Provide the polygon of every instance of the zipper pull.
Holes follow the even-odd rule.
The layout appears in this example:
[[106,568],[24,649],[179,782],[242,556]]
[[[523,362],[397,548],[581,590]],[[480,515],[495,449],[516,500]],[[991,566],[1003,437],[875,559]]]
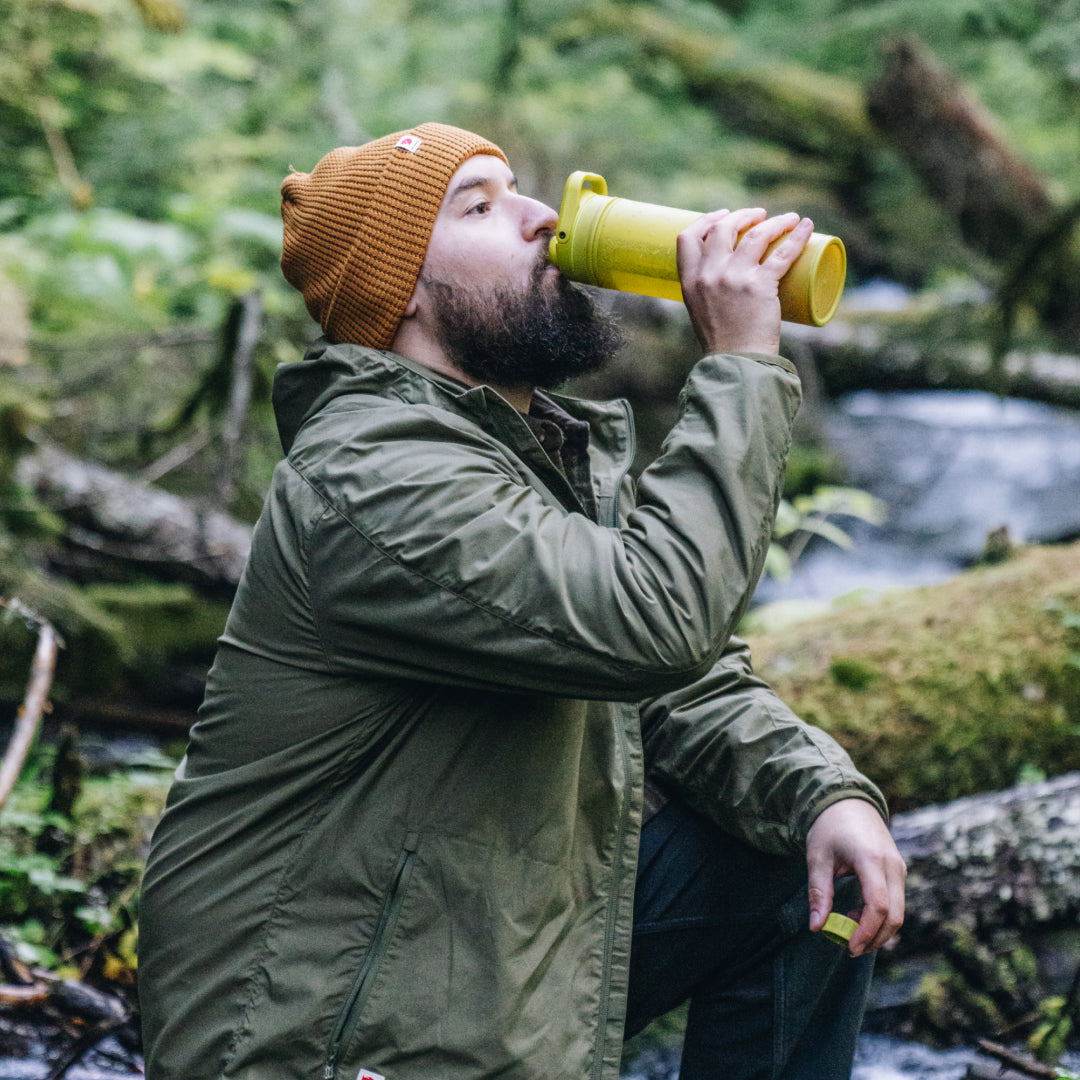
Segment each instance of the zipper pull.
[[336,1055],[334,1055],[325,1063],[324,1067],[323,1080],[333,1080],[335,1073],[335,1059]]

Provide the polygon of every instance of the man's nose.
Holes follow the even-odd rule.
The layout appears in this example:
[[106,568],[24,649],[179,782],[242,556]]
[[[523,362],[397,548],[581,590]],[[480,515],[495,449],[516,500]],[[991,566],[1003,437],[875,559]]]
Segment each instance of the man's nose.
[[538,200],[529,198],[523,222],[523,230],[527,239],[532,240],[543,234],[553,234],[557,226],[558,214],[550,207]]

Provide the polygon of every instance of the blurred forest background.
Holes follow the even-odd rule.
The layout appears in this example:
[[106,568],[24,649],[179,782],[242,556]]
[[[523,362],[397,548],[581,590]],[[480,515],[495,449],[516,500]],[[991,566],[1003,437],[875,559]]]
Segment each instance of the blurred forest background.
[[[297,359],[317,330],[280,274],[279,182],[291,167],[308,171],[326,151],[435,119],[480,131],[505,148],[524,190],[557,207],[566,175],[578,168],[603,173],[613,194],[696,210],[744,204],[799,210],[847,243],[849,301],[825,330],[786,329],[785,344],[806,375],[809,405],[789,476],[787,560],[799,527],[829,534],[833,513],[872,518],[872,503],[834,491],[851,480],[815,436],[814,406],[856,389],[973,389],[1080,407],[1080,0],[241,0],[0,0],[0,598],[0,730],[16,716],[42,625],[55,626],[63,641],[51,690],[52,714],[0,822],[0,909],[9,965],[32,964],[120,985],[134,981],[137,878],[147,836],[195,705],[279,446],[268,399],[275,365]],[[927,597],[979,629],[918,638],[932,623],[921,609],[898,640],[883,615],[869,628],[848,611],[821,634],[849,635],[800,673],[790,642],[763,636],[761,657],[778,656],[784,692],[860,754],[899,810],[1080,767],[1080,557],[1046,575],[967,585],[971,600]],[[681,307],[608,294],[629,332],[625,357],[579,390],[629,396],[638,410],[645,461],[660,442],[695,348]],[[998,590],[1015,598],[1009,619],[981,605]],[[1000,562],[1013,551],[1007,535],[987,561]],[[958,651],[935,671],[944,636]],[[976,683],[978,708],[957,707]],[[912,704],[913,669],[926,697]]]

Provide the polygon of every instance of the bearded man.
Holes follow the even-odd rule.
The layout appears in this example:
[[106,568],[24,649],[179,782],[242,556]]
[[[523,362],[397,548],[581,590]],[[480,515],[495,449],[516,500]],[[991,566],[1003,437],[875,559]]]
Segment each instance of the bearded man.
[[[873,957],[901,923],[903,865],[888,835],[881,796],[830,738],[800,722],[752,673],[745,644],[732,636],[763,565],[800,392],[794,367],[780,356],[777,283],[810,236],[810,221],[753,209],[705,215],[679,238],[679,267],[689,313],[704,352],[680,396],[680,415],[656,462],[632,484],[633,430],[625,403],[588,403],[551,394],[551,386],[600,365],[617,347],[617,333],[546,260],[555,212],[520,192],[502,151],[479,136],[436,123],[338,151],[283,182],[284,271],[325,333],[301,361],[278,369],[273,396],[283,447],[192,738],[153,842],[142,898],[140,981],[149,1080],[376,1078],[391,1080],[616,1080],[623,1036],[689,998],[683,1080],[847,1076]],[[860,919],[847,953],[816,934],[834,904]]]

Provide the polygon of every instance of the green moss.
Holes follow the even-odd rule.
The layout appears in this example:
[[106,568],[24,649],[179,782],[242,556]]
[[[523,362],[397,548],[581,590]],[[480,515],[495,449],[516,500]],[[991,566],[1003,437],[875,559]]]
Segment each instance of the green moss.
[[1072,661],[1080,650],[1080,629],[1071,625],[1070,612],[1080,612],[1080,543],[1064,546],[1022,549],[1004,565],[974,569],[949,582],[851,605],[763,634],[749,634],[757,670],[801,716],[829,731],[849,750],[860,767],[882,787],[895,810],[1010,786],[1036,769],[1051,777],[1080,766],[1080,669]]
[[147,582],[131,585],[89,585],[85,591],[87,598],[118,624],[122,646],[132,668],[149,674],[164,660],[209,660],[228,613],[228,604],[201,597],[186,585]]
[[852,658],[835,658],[830,665],[829,672],[832,679],[837,685],[856,691],[866,690],[880,674],[874,667],[858,659]]
[[[29,572],[0,581],[0,595],[15,596],[26,606],[55,625],[64,642],[57,661],[52,697],[60,702],[85,694],[97,697],[156,679],[166,663],[209,663],[228,611],[226,603],[205,599],[186,586],[148,583],[78,587],[38,574]],[[18,701],[24,692],[37,631],[21,618],[0,619],[0,697]]]
[[789,499],[799,495],[812,493],[818,487],[829,485],[842,485],[847,482],[847,477],[840,463],[832,453],[821,448],[796,443],[791,449],[785,474],[784,495]]

